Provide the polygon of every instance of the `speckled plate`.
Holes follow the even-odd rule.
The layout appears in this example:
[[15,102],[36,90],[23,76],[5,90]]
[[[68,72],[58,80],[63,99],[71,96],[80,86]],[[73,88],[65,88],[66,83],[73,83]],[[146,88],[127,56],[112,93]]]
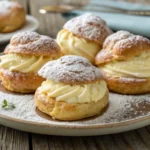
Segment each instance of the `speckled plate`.
[[11,38],[12,36],[18,32],[27,31],[34,31],[38,28],[39,24],[38,20],[32,16],[28,15],[26,17],[26,21],[25,25],[21,28],[13,32],[1,34],[0,32],[0,44],[2,44],[8,42]]
[[[121,95],[114,93],[110,93],[109,104],[107,107],[100,115],[86,119],[78,121],[74,121],[70,122],[53,120],[52,118],[44,114],[37,109],[34,104],[33,95],[29,94],[24,95],[20,94],[16,94],[6,91],[0,84],[0,124],[17,129],[24,131],[32,132],[42,134],[56,135],[73,136],[81,136],[98,135],[116,133],[131,130],[145,126],[150,124],[150,94],[144,95],[131,96],[125,95]],[[6,110],[2,108],[3,100],[6,99],[8,103],[13,103],[17,108],[10,110]]]

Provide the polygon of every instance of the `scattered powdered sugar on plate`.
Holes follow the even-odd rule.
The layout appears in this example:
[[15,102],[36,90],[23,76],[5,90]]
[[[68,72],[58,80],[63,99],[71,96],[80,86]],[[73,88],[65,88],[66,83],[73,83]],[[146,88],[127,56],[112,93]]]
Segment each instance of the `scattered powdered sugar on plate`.
[[[130,95],[122,95],[114,93],[110,93],[109,104],[108,106],[100,115],[93,117],[77,121],[68,122],[66,121],[60,121],[54,120],[50,117],[42,113],[38,110],[35,108],[33,96],[32,94],[24,95],[20,94],[16,94],[6,91],[1,85],[0,90],[0,118],[3,117],[6,119],[5,117],[9,117],[10,121],[11,120],[19,119],[15,121],[22,121],[24,122],[29,121],[28,124],[33,123],[34,123],[38,125],[39,123],[45,125],[70,126],[76,126],[78,127],[83,126],[102,125],[106,125],[119,123],[129,121],[136,120],[134,119],[150,116],[150,94],[142,95],[128,96]],[[12,103],[17,107],[14,109],[10,110],[6,110],[2,108],[2,104],[4,99],[6,99],[8,103]]]
[[134,119],[145,116],[150,115],[150,94],[144,95],[123,95],[115,93],[110,93],[110,98],[109,105],[107,111],[103,113],[103,114],[99,119],[100,122],[103,123],[109,123],[120,122],[129,120]]

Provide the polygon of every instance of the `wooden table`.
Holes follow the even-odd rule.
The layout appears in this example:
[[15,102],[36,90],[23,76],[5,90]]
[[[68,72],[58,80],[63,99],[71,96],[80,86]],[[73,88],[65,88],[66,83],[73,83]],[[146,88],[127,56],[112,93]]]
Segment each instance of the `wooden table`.
[[[86,137],[65,137],[41,135],[24,132],[9,128],[2,126],[0,126],[0,150],[150,150],[150,126],[145,127],[140,129],[128,132],[117,134],[100,136]],[[44,16],[38,13],[38,10],[40,6],[54,2],[54,0],[20,0],[20,1],[25,7],[28,13],[32,14],[34,16],[39,19],[40,23],[40,27],[38,31],[43,34],[47,34],[51,36],[55,36],[55,30],[51,28],[53,23],[56,24],[55,19],[54,21],[55,15],[51,16],[46,15]],[[5,46],[5,45],[1,46],[0,47],[1,52]],[[84,4],[85,0],[79,0]],[[61,28],[61,26],[57,25],[58,28]],[[55,1],[56,4],[59,1]]]

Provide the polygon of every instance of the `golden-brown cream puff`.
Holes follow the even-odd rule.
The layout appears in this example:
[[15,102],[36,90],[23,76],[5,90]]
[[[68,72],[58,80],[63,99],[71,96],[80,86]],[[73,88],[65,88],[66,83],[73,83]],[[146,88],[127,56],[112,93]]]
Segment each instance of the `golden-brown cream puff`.
[[95,61],[99,68],[100,68],[103,75],[108,85],[108,88],[113,91],[116,92],[124,94],[139,94],[146,93],[150,92],[150,40],[141,36],[132,34],[126,31],[119,31],[107,37],[107,38],[104,43],[103,48],[97,55],[95,59]]
[[42,77],[48,79],[43,82],[41,86],[36,90],[34,98],[36,106],[38,107],[38,109],[56,119],[61,120],[76,120],[88,117],[93,116],[100,113],[103,108],[108,104],[108,91],[107,86],[101,75],[100,70],[92,65],[87,59],[79,56],[67,55],[69,56],[64,56],[59,59],[49,62],[40,69],[39,73]]
[[67,22],[64,26],[62,30],[58,33],[57,37],[57,41],[64,55],[68,55],[69,54],[74,55],[78,55],[86,58],[92,63],[94,63],[95,56],[102,47],[102,45],[106,37],[112,33],[112,32],[107,25],[105,21],[98,16],[88,13],[72,19]]
[[11,1],[0,1],[0,33],[5,33],[14,31],[20,28],[25,24],[26,14],[24,9],[19,3]]
[[23,93],[27,93],[34,92],[44,79],[37,74],[38,70],[47,62],[58,58],[61,56],[61,52],[60,48],[56,42],[52,39],[49,37],[43,35],[39,35],[39,34],[35,32],[31,32],[27,31],[29,32],[21,32],[15,35],[11,38],[10,44],[6,47],[5,52],[4,50],[5,55],[0,56],[0,77],[2,81],[3,86],[7,89],[11,91]]

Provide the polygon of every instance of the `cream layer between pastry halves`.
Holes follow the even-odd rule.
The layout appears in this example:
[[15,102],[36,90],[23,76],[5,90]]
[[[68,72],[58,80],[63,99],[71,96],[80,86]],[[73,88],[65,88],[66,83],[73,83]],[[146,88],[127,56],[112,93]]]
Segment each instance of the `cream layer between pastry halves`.
[[70,103],[81,103],[96,102],[103,98],[105,94],[107,89],[107,85],[106,85],[105,81],[101,80],[94,83],[89,84],[75,85],[70,85],[62,83],[55,82],[53,81],[47,80],[42,83],[42,85],[37,89],[39,90],[41,94],[45,94],[50,97],[56,99],[56,101],[64,101]]
[[51,60],[51,58],[50,57],[38,56],[31,56],[15,54],[8,54],[0,56],[0,66],[1,68],[6,69],[13,72],[14,71],[18,71],[24,73],[32,72],[37,73],[40,68],[47,62]]
[[57,37],[57,41],[59,45],[60,46],[62,51],[65,55],[69,54],[82,56],[86,58],[92,62],[93,64],[95,56],[100,49],[100,47],[97,43],[90,41],[87,40],[83,38],[75,36],[74,34],[64,29],[63,29],[58,33]]
[[99,66],[99,68],[107,73],[112,76],[119,77],[132,77],[145,78],[149,78],[150,76],[150,52],[145,52],[140,55],[133,57],[130,58],[124,61],[114,61],[103,66]]

